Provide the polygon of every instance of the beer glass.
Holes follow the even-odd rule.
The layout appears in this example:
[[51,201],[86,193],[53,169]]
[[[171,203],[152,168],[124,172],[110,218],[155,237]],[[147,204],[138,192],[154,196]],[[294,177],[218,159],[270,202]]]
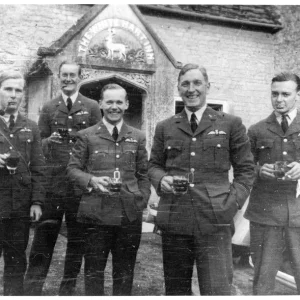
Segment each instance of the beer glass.
[[290,169],[290,167],[286,166],[290,163],[286,161],[276,161],[274,165],[274,173],[275,177],[279,180],[285,180],[285,175]]
[[19,153],[16,151],[12,150],[6,154],[10,155],[5,159],[6,167],[8,170],[10,174],[15,174],[17,168],[18,162],[19,164],[20,158]]
[[110,193],[114,194],[116,193],[120,193],[122,182],[122,180],[120,176],[120,172],[118,171],[114,171],[114,177],[110,178],[109,189]]

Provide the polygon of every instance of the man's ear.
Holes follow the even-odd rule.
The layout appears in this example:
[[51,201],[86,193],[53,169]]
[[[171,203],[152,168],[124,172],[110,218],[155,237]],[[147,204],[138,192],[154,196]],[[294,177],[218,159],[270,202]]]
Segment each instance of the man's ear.
[[101,110],[102,108],[102,100],[100,98],[99,102],[99,106]]
[[129,100],[126,100],[126,111],[128,109],[129,105]]
[[300,90],[298,91],[297,92],[296,97],[296,101],[299,101],[300,97]]
[[205,85],[207,85],[207,92],[206,93],[208,94],[210,90],[210,82],[209,82]]

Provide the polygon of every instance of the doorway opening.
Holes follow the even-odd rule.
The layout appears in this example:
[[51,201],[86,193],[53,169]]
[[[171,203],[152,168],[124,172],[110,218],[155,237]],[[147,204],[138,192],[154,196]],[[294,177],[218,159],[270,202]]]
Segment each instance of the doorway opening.
[[117,77],[109,77],[111,78],[99,79],[91,82],[83,83],[80,88],[80,93],[87,97],[95,100],[95,101],[99,102],[100,98],[101,90],[106,84],[115,83],[121,86],[126,90],[129,102],[129,108],[125,111],[124,116],[124,121],[129,125],[134,127],[138,129],[142,129],[142,122],[143,102],[145,91],[136,86]]

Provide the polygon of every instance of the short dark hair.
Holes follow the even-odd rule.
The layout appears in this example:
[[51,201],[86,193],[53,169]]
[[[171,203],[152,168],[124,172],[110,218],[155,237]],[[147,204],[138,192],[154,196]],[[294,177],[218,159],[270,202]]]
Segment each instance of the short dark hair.
[[193,64],[189,63],[189,64],[184,65],[180,71],[178,77],[178,83],[180,79],[185,73],[186,73],[191,70],[196,69],[200,70],[204,78],[207,83],[209,82],[207,72],[205,67],[197,65],[198,64]]
[[125,89],[121,86],[115,83],[108,83],[110,84],[106,84],[102,89],[100,95],[100,100],[104,99],[103,98],[104,92],[107,90],[124,90],[126,95],[125,98],[125,100],[128,100],[127,95],[127,93]]
[[20,71],[15,71],[17,70],[8,69],[10,70],[6,70],[0,73],[0,88],[2,84],[2,83],[7,80],[10,79],[22,79],[24,81],[24,85],[25,85],[25,81],[24,77]]
[[300,91],[300,78],[295,74],[290,72],[284,71],[285,72],[281,72],[275,75],[276,76],[272,78],[272,85],[274,82],[278,82],[291,81],[295,82],[297,86],[296,89],[298,91]]
[[78,74],[80,77],[81,73],[81,65],[76,62],[75,62],[71,60],[65,60],[61,62],[59,66],[58,73],[59,75],[61,70],[61,69],[63,65],[68,64],[74,65],[78,66]]

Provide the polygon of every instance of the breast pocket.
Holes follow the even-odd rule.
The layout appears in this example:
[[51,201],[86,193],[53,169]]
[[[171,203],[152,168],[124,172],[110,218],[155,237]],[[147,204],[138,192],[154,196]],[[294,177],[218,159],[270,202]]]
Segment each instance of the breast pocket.
[[109,165],[110,162],[109,157],[109,151],[108,147],[102,147],[98,149],[94,149],[92,153],[90,155],[89,166],[90,164],[90,170],[95,170],[106,169],[105,165]]
[[166,167],[170,167],[174,165],[181,165],[182,163],[183,142],[182,140],[181,140],[168,140],[165,145],[164,150],[166,157]]
[[89,125],[89,114],[80,114],[82,113],[73,115],[73,126],[77,127],[78,129],[79,130],[87,128]]
[[230,169],[229,148],[229,140],[224,138],[212,138],[210,139],[204,139],[203,142],[203,147],[204,165],[208,168],[215,168],[224,170],[228,170]]
[[65,129],[67,126],[67,120],[65,116],[65,118],[61,117],[57,117],[52,120],[51,125],[52,133],[54,132],[58,132],[58,129],[61,128]]
[[257,140],[256,146],[256,150],[258,154],[258,159],[261,164],[267,163],[271,163],[275,160],[272,157],[272,151],[274,144],[274,140],[270,139],[259,139],[261,140]]
[[136,143],[125,143],[122,148],[124,160],[124,165],[126,169],[135,170],[136,168],[136,159],[138,144]]

